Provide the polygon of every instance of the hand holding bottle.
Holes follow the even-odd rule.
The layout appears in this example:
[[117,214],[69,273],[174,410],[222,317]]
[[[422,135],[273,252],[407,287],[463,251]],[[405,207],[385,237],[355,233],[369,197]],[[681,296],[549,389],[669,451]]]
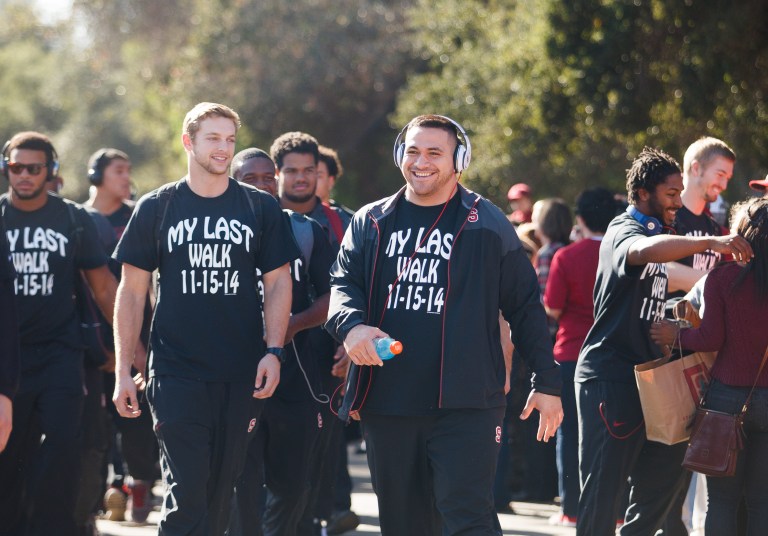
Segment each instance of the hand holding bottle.
[[377,353],[382,360],[387,360],[401,353],[403,349],[402,343],[390,337],[383,337],[374,339],[374,343]]

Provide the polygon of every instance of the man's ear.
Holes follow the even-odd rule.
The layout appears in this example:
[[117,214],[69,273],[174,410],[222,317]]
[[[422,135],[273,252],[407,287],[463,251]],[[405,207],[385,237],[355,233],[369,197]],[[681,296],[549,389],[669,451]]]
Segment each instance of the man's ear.
[[637,193],[639,200],[646,202],[650,199],[651,195],[651,194],[647,189],[643,188],[638,188]]
[[187,133],[183,133],[185,134],[182,134],[182,142],[185,149],[185,150],[190,151],[192,148],[192,142],[190,137]]
[[701,164],[698,160],[694,160],[691,162],[690,171],[690,175],[693,177],[699,177],[702,170],[702,168]]

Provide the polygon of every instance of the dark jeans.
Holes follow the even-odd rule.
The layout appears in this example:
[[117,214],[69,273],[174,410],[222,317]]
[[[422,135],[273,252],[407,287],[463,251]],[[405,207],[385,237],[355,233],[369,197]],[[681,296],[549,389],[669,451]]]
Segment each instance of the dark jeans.
[[578,419],[574,381],[576,362],[560,362],[560,367],[563,383],[561,393],[561,399],[564,416],[562,423],[557,432],[557,464],[559,480],[559,490],[562,512],[569,517],[576,517],[578,513],[578,502],[580,494],[579,469],[579,440]]
[[253,398],[253,381],[231,382],[205,382],[173,376],[157,376],[150,379],[146,392],[152,411],[154,426],[160,448],[160,457],[165,491],[163,515],[158,528],[158,536],[218,536],[224,534],[229,522],[231,502],[235,481],[242,470],[249,434],[253,431],[264,402]]
[[577,536],[614,536],[616,520],[621,518],[620,507],[627,480],[630,484],[630,500],[620,532],[622,536],[650,536],[659,529],[670,510],[673,500],[685,484],[687,472],[680,466],[686,449],[686,443],[669,446],[646,439],[642,412],[636,387],[632,384],[596,381],[576,384],[580,439],[579,452],[582,489],[579,502]]
[[74,513],[80,478],[80,438],[83,397],[82,352],[59,344],[49,344],[22,348],[22,366],[31,362],[35,364],[22,369],[20,387],[13,404],[13,429],[6,448],[0,456],[0,534],[4,535],[67,536],[77,534]]
[[[745,498],[747,509],[747,536],[763,536],[768,534],[768,462],[768,388],[756,388],[746,414],[744,427],[747,438],[744,449],[739,456],[736,473],[733,477],[707,477],[708,503],[705,532],[709,536],[737,533],[737,514],[742,494]],[[731,387],[713,379],[706,395],[706,408],[736,414],[740,411],[749,392],[749,387]]]
[[504,407],[487,409],[441,410],[439,414],[432,416],[389,416],[364,413],[362,420],[373,487],[377,494],[382,536],[426,536],[466,534],[495,536],[501,534],[494,508],[492,491],[501,436],[501,424],[504,413]]

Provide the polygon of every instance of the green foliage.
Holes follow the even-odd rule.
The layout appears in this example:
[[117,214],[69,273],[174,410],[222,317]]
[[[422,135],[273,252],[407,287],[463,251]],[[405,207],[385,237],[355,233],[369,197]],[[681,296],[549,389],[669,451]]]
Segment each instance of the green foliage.
[[54,131],[60,128],[66,117],[62,104],[62,97],[58,91],[56,75],[64,57],[62,47],[64,28],[47,28],[39,26],[31,10],[22,3],[10,3],[5,8],[0,19],[0,82],[0,134],[6,140],[15,132],[23,130],[35,130]]
[[645,144],[660,146],[680,158],[688,144],[704,134],[720,137],[732,145],[739,155],[735,180],[728,193],[732,199],[742,197],[747,191],[745,179],[763,175],[766,158],[765,94],[768,35],[764,31],[767,16],[762,2],[607,0],[536,1],[419,1],[408,18],[420,56],[430,64],[427,72],[413,75],[401,93],[394,119],[401,124],[415,114],[433,111],[450,115],[465,125],[472,136],[475,159],[465,182],[505,206],[505,189],[515,181],[530,182],[538,197],[558,195],[570,200],[583,188],[600,184],[622,191],[626,166]]
[[402,125],[417,114],[433,112],[449,115],[467,127],[473,141],[474,161],[462,181],[505,207],[508,185],[522,180],[533,185],[537,198],[556,194],[570,200],[583,188],[600,184],[622,191],[627,164],[645,144],[660,146],[680,159],[689,142],[706,133],[727,140],[739,156],[729,198],[741,198],[747,191],[745,179],[764,176],[768,154],[765,90],[768,85],[768,14],[761,0],[431,0],[73,0],[71,19],[41,24],[27,2],[12,0],[0,6],[0,135],[7,137],[18,130],[35,129],[50,133],[60,152],[67,194],[82,200],[86,191],[85,169],[88,156],[100,146],[117,146],[132,155],[135,179],[141,193],[186,172],[179,127],[186,111],[200,100],[224,102],[237,110],[244,120],[238,147],[254,145],[267,149],[275,137],[288,130],[305,130],[339,151],[347,172],[335,192],[341,201],[353,207],[393,191],[403,183],[390,158],[392,141]]
[[[243,127],[238,140],[239,147],[254,145],[268,149],[273,139],[287,130],[305,130],[339,151],[347,173],[339,184],[341,200],[355,204],[362,198],[374,197],[392,175],[393,167],[381,171],[378,139],[387,113],[393,109],[396,91],[403,84],[407,65],[412,62],[402,29],[403,3],[377,0],[300,0],[176,1],[162,2],[124,0],[119,2],[77,2],[92,30],[93,40],[89,53],[103,85],[124,87],[123,102],[130,102],[128,118],[132,126],[131,142],[154,145],[147,157],[167,171],[176,165],[177,171],[170,176],[154,175],[154,182],[171,179],[183,173],[178,135],[184,113],[200,100],[228,103],[241,115]],[[143,186],[153,181],[140,166],[136,173]],[[114,21],[120,21],[117,33]]]

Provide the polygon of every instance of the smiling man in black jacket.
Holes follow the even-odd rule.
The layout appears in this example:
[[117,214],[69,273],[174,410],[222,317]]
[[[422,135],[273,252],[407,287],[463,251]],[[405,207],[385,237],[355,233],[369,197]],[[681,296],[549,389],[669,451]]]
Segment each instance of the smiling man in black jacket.
[[[553,358],[535,274],[510,223],[495,205],[458,185],[459,176],[469,163],[472,147],[461,125],[444,116],[428,115],[414,118],[396,138],[394,156],[407,184],[397,194],[364,207],[353,217],[332,272],[332,292],[327,329],[344,344],[354,364],[347,379],[346,396],[339,415],[343,419],[361,416],[374,487],[378,497],[382,535],[501,534],[493,506],[492,489],[504,413],[507,370],[500,343],[499,310],[511,325],[514,341],[534,373],[533,389],[521,417],[526,419],[535,408],[542,414],[537,438],[547,440],[554,435],[562,419],[559,372]],[[384,363],[376,353],[372,340],[390,335],[403,343],[403,353]]]

